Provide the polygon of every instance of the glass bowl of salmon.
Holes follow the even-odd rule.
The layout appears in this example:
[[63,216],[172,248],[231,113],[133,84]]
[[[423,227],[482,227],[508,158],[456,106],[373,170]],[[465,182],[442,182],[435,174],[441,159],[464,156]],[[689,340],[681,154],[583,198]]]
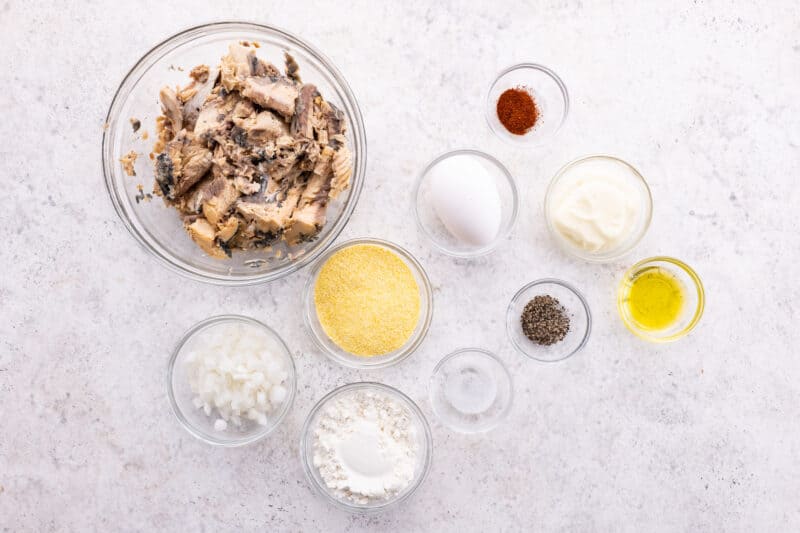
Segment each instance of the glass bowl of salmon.
[[[217,22],[187,29],[154,46],[129,70],[114,96],[107,115],[102,144],[102,159],[105,182],[111,201],[125,228],[149,253],[170,270],[199,281],[223,285],[251,285],[279,279],[311,263],[331,245],[347,223],[355,207],[363,185],[366,166],[366,136],[359,106],[347,82],[331,60],[303,39],[275,27],[244,22]],[[229,153],[221,153],[220,143],[206,136],[202,155],[171,150],[180,139],[188,146],[204,119],[203,100],[230,98],[231,92],[225,82],[226,63],[220,59],[235,52],[242,58],[238,73],[253,68],[240,78],[254,85],[249,118],[237,115],[227,126],[235,149],[251,158],[253,170],[241,177]],[[346,152],[348,167],[346,183],[311,187],[318,167],[313,164],[326,156],[326,144],[334,147],[327,156],[335,161],[339,151]],[[239,150],[234,144],[246,145],[252,132],[237,118],[255,124],[266,116],[277,129],[269,151]],[[312,147],[304,153],[296,149],[296,165],[280,179],[293,180],[291,188],[269,171],[258,172],[285,155],[281,143],[286,140]],[[286,110],[264,95],[264,89],[289,88],[293,82],[297,91],[291,94],[292,109]],[[264,207],[267,197],[283,210],[284,219],[301,221],[284,226],[256,212]],[[321,104],[335,119],[337,130],[318,131]],[[228,181],[220,180],[233,195],[224,202],[210,195],[220,190],[213,178],[224,174]],[[182,107],[176,125],[165,93],[177,94]],[[312,85],[306,101],[316,122],[304,122],[301,113],[306,85]],[[210,121],[222,120],[222,116],[211,113]],[[171,138],[162,134],[172,126]],[[201,169],[190,173],[199,160]],[[194,131],[185,130],[190,120]],[[205,72],[195,67],[209,65]]]

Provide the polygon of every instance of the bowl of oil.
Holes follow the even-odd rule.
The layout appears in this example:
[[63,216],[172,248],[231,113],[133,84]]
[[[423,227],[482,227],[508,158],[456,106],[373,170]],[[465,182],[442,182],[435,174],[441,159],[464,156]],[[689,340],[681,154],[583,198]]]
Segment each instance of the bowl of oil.
[[677,340],[688,334],[698,324],[704,309],[705,299],[703,286],[699,277],[693,269],[681,261],[673,258],[660,256],[642,260],[634,265],[625,273],[619,287],[617,302],[619,313],[626,327],[638,337],[653,342],[669,342]]

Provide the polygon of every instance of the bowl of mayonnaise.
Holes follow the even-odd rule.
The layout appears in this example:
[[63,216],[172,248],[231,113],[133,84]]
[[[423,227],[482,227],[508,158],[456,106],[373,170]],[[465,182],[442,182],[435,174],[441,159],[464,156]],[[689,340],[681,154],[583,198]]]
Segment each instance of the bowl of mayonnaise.
[[551,234],[563,250],[576,257],[593,262],[606,262],[619,258],[633,249],[646,233],[652,217],[652,197],[646,181],[636,168],[621,159],[606,155],[592,155],[577,159],[563,166],[554,176],[548,188],[545,198],[545,217]]

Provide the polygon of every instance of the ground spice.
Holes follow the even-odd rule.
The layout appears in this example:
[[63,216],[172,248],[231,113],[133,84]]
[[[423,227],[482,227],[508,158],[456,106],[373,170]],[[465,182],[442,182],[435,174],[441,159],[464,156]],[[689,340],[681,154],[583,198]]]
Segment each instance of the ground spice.
[[498,118],[505,128],[511,133],[515,135],[524,135],[535,125],[540,115],[539,110],[530,92],[523,87],[517,87],[506,90],[502,93],[497,102],[497,112]]
[[521,321],[523,332],[531,341],[541,345],[552,345],[564,339],[569,330],[570,320],[566,311],[557,299],[548,295],[537,295],[530,301],[526,305],[521,316]]
[[368,244],[359,244],[344,248],[331,256],[323,266],[315,284],[314,300],[317,316],[323,329],[330,339],[345,351],[360,356],[378,356],[394,351],[404,345],[414,332],[420,316],[420,298],[418,285],[410,268],[397,254],[381,246]]

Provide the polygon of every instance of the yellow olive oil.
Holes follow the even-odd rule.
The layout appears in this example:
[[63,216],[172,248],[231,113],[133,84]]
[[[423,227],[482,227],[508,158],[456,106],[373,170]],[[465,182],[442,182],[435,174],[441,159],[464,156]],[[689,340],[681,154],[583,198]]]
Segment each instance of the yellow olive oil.
[[666,269],[659,267],[649,267],[636,274],[630,282],[626,303],[630,316],[641,328],[649,330],[661,330],[669,327],[679,318],[685,302],[684,288],[678,278]]

